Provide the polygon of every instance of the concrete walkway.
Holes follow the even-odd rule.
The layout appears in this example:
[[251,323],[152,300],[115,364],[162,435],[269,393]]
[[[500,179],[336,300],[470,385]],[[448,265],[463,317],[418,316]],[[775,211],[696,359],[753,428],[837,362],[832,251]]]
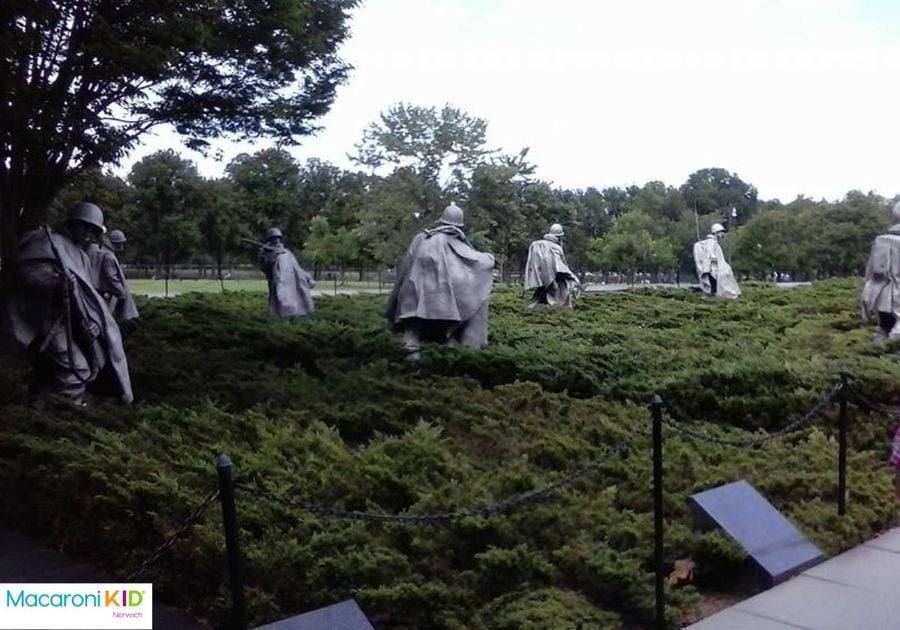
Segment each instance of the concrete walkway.
[[900,629],[900,527],[806,571],[782,584],[708,617],[688,627],[692,630],[786,630],[794,629],[819,630],[883,630]]
[[[122,583],[108,576],[91,563],[74,559],[56,550],[43,546],[16,532],[0,525],[0,583],[73,583],[82,582],[95,583]],[[154,630],[209,630],[209,626],[199,623],[184,612],[164,605],[154,597],[153,626]]]

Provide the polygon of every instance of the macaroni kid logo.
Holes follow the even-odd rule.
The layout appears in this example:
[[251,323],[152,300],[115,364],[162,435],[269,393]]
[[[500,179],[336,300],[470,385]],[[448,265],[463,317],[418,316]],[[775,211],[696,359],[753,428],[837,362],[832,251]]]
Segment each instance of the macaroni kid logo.
[[60,629],[64,630],[81,629],[88,630],[112,628],[143,629],[152,628],[152,584],[119,585],[105,584],[0,584],[0,630]]

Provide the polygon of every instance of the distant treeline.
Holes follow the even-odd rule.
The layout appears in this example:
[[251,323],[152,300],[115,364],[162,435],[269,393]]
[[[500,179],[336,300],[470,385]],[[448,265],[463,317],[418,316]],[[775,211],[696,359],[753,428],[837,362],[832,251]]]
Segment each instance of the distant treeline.
[[[789,203],[758,199],[756,188],[722,167],[698,170],[677,188],[657,181],[638,186],[569,190],[536,179],[525,149],[516,155],[500,155],[483,149],[483,122],[449,107],[441,111],[398,105],[367,129],[355,159],[361,169],[351,172],[313,158],[302,165],[284,150],[268,149],[234,158],[221,179],[203,179],[193,163],[168,150],[153,154],[136,163],[125,180],[97,170],[82,173],[55,199],[55,217],[76,200],[92,200],[105,209],[108,226],[124,230],[129,237],[125,260],[156,266],[163,273],[178,264],[199,263],[222,269],[234,262],[249,262],[253,251],[240,243],[242,238],[258,238],[271,225],[285,231],[287,244],[313,266],[353,269],[389,269],[398,263],[414,233],[432,224],[452,199],[466,210],[466,233],[475,245],[494,254],[505,280],[523,268],[529,242],[543,235],[554,221],[564,225],[569,262],[577,271],[612,271],[630,277],[639,272],[692,275],[691,244],[716,221],[728,227],[724,248],[738,274],[761,279],[779,273],[802,279],[861,274],[872,239],[887,226],[891,199],[852,190],[838,203],[800,197]],[[411,130],[430,126],[435,130],[413,142]]]

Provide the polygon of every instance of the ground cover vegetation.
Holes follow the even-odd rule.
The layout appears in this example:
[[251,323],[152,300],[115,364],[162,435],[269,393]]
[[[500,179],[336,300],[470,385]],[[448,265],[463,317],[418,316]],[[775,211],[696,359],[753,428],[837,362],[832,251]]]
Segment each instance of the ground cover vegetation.
[[[741,438],[776,430],[801,416],[833,386],[839,367],[848,367],[859,390],[875,402],[890,404],[900,392],[897,346],[874,347],[854,308],[860,282],[840,279],[790,291],[754,285],[736,302],[708,300],[691,291],[673,289],[584,296],[575,310],[525,309],[521,289],[498,287],[492,299],[491,346],[482,352],[428,346],[420,366],[404,365],[397,340],[383,325],[384,295],[321,298],[314,318],[293,324],[265,318],[265,295],[247,292],[184,295],[170,300],[140,300],[142,318],[124,331],[138,403],[129,408],[107,405],[41,414],[23,406],[25,367],[13,357],[1,359],[0,509],[8,521],[69,550],[92,557],[122,577],[139,564],[215,486],[214,456],[228,453],[241,479],[277,494],[347,509],[424,514],[481,507],[553,482],[620,443],[638,426],[648,426],[648,397],[658,391],[677,420],[714,435]],[[639,628],[653,621],[651,457],[649,435],[640,432],[624,450],[558,496],[506,515],[467,518],[447,526],[402,526],[331,520],[239,493],[238,501],[250,617],[257,624],[354,596],[378,628]],[[666,563],[690,557],[696,564],[692,581],[669,589],[671,627],[693,617],[704,590],[725,587],[747,571],[740,551],[718,532],[694,532],[686,500],[691,493],[739,479],[749,480],[830,555],[859,543],[894,522],[896,511],[885,461],[893,419],[852,409],[848,515],[836,516],[836,407],[810,427],[760,448],[742,449],[693,442],[666,428]],[[158,596],[221,626],[228,610],[222,525],[215,505],[149,574]]]

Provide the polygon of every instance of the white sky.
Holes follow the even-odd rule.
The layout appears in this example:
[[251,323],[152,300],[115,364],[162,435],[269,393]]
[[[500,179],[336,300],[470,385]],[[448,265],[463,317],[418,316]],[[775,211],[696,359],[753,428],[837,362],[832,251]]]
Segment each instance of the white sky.
[[[568,188],[623,186],[657,180],[679,187],[691,172],[706,167],[724,167],[758,188],[761,198],[789,201],[799,195],[838,200],[850,189],[872,190],[889,197],[900,191],[897,154],[900,144],[900,0],[480,0],[368,0],[353,13],[352,34],[341,55],[355,67],[347,84],[339,88],[333,110],[319,121],[324,130],[290,151],[301,161],[314,156],[345,168],[354,168],[345,156],[360,141],[363,128],[396,101],[428,106],[449,103],[488,121],[489,145],[513,153],[530,146],[529,159],[538,166],[538,177]],[[161,131],[131,155],[118,172],[124,174],[136,159],[161,148],[175,148],[197,163],[205,177],[221,176],[228,161],[241,151],[252,152],[269,145],[217,143],[225,158],[217,163],[183,149],[176,135]]]

